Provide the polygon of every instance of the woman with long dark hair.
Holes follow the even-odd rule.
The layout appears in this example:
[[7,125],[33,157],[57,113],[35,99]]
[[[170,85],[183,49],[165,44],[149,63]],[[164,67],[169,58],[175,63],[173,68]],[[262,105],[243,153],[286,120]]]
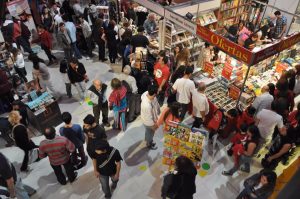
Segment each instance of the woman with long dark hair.
[[[223,171],[222,174],[226,176],[231,176],[242,166],[243,166],[241,170],[242,170],[248,173],[250,172],[250,163],[254,154],[255,154],[257,147],[258,147],[260,135],[258,127],[254,125],[253,125],[248,128],[247,135],[248,137],[246,142],[244,146],[243,147],[243,152],[235,163],[234,167],[232,168],[228,171]],[[233,153],[235,153],[235,149],[233,149]]]
[[174,199],[192,199],[193,195],[196,191],[195,178],[196,180],[197,171],[192,161],[188,158],[184,156],[179,156],[175,161],[175,171],[165,176],[164,178],[161,195],[163,199],[169,198]]
[[173,102],[170,106],[165,108],[162,112],[157,122],[159,126],[163,124],[164,124],[164,131],[168,131],[172,126],[176,126],[177,125],[171,122],[180,122],[180,116],[179,118],[180,112],[180,104],[177,102]]

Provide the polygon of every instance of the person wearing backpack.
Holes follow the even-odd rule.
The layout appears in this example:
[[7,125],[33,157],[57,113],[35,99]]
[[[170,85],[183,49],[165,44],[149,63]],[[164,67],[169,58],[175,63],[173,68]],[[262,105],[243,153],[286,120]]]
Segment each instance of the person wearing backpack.
[[134,77],[130,75],[131,73],[131,67],[128,65],[126,65],[123,70],[123,74],[122,72],[118,77],[120,80],[122,84],[127,90],[126,97],[127,97],[128,105],[128,110],[129,108],[128,115],[128,122],[130,123],[134,121],[137,117],[139,115],[140,109],[140,99],[139,101],[140,96],[138,95],[137,94],[137,85],[136,81]]
[[[82,129],[80,125],[78,124],[72,124],[72,115],[68,112],[63,112],[62,115],[62,119],[65,124],[63,127],[61,127],[59,131],[61,136],[63,136],[69,139],[75,146],[75,150],[71,155],[71,161],[75,168],[78,169],[84,167],[87,163],[88,158],[87,157],[85,153],[83,145],[85,141],[85,137]],[[80,156],[80,164],[79,161],[78,156],[79,158]]]
[[[120,154],[119,150],[111,146],[110,146],[108,142],[103,140],[99,140],[95,145],[95,150],[92,156],[93,160],[94,173],[97,178],[99,178],[102,189],[105,195],[105,198],[109,198],[110,199],[112,195],[112,191],[117,187],[117,184],[119,180],[121,167],[121,161],[123,160]],[[109,185],[109,178],[111,178],[112,183],[111,188]]]
[[106,95],[107,85],[103,83],[99,80],[94,80],[92,85],[90,87],[87,92],[87,97],[90,98],[90,99],[93,104],[93,113],[97,124],[99,124],[100,113],[102,110],[102,126],[109,127],[110,127],[110,123],[108,121],[108,103]]
[[196,193],[196,186],[195,181],[197,173],[197,170],[194,165],[192,161],[188,158],[184,156],[179,156],[175,161],[175,170],[171,173],[167,174],[164,178],[161,193],[162,198],[164,199],[168,198],[173,199],[191,199],[193,198],[193,194]]
[[72,92],[71,90],[72,86],[71,88],[72,85],[69,78],[68,73],[69,68],[67,59],[63,59],[60,63],[60,67],[59,70],[62,76],[62,78],[65,84],[67,96],[70,98],[72,98]]
[[116,78],[113,78],[111,81],[112,92],[109,97],[108,102],[109,100],[109,106],[111,110],[113,110],[114,117],[114,121],[113,128],[115,129],[119,129],[125,132],[126,128],[126,124],[125,115],[127,108],[127,101],[126,96],[127,90],[125,86],[123,86],[120,80]]

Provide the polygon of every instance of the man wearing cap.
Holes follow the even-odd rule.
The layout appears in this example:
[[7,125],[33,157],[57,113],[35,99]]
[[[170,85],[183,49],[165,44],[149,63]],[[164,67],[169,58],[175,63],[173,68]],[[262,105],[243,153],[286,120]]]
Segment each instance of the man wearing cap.
[[83,120],[84,124],[83,125],[83,130],[85,134],[87,146],[87,152],[89,156],[93,159],[93,155],[95,148],[95,143],[100,140],[107,140],[107,136],[103,127],[96,123],[95,118],[93,115],[89,114]]
[[[95,150],[93,154],[93,163],[95,176],[100,179],[100,183],[103,191],[105,195],[105,198],[111,198],[112,193],[110,192],[113,190],[117,187],[117,182],[118,184],[120,174],[121,166],[121,160],[123,160],[120,154],[119,150],[118,150],[111,146],[108,145],[110,144],[106,141],[98,141],[95,145]],[[110,189],[109,182],[109,178],[111,178],[112,184]]]
[[90,99],[93,104],[93,112],[95,119],[95,121],[98,125],[99,123],[100,113],[102,110],[102,126],[104,126],[109,127],[110,125],[108,121],[108,103],[106,95],[107,85],[103,83],[99,80],[94,80],[93,83],[87,92],[87,97],[90,98]]

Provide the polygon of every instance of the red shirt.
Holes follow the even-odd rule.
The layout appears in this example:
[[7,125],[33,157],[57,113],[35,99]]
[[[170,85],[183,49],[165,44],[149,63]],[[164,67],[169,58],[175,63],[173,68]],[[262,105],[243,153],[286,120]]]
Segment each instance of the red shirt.
[[42,44],[46,46],[47,48],[52,49],[52,40],[51,36],[48,31],[45,30],[45,31],[39,34],[40,39],[41,43]]
[[234,144],[241,143],[245,143],[247,141],[247,137],[248,137],[246,133],[245,134],[237,133],[231,138],[231,143]]
[[159,62],[157,62],[154,67],[154,71],[155,79],[160,87],[160,84],[161,86],[163,80],[164,80],[168,81],[170,74],[169,67],[167,65],[161,66]]
[[239,129],[242,124],[244,123],[248,125],[251,125],[255,123],[255,121],[254,117],[250,116],[246,111],[243,111],[242,115],[239,116],[237,122],[237,128]]
[[14,22],[13,29],[13,40],[16,41],[16,37],[17,39],[20,35],[21,37],[21,27],[19,23],[18,22]]

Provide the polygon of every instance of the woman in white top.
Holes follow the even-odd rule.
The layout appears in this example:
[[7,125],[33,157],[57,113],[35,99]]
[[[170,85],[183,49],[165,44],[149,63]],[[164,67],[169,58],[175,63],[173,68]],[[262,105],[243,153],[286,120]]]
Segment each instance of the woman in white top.
[[25,67],[25,63],[23,55],[20,51],[19,49],[15,48],[13,48],[12,51],[12,56],[14,63],[14,68],[16,72],[24,82],[27,82],[27,78],[26,77],[27,73]]

